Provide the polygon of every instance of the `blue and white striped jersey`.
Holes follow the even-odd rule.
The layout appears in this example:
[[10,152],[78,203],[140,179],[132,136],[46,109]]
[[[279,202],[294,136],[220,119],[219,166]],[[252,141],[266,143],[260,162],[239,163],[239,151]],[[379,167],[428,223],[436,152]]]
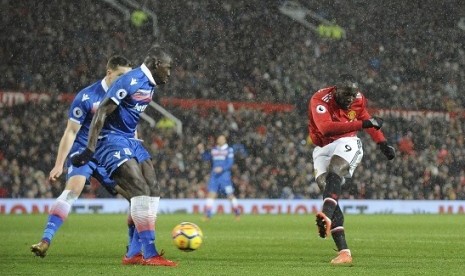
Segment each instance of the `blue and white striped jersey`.
[[156,84],[150,71],[143,63],[141,66],[130,71],[119,78],[113,84],[108,91],[105,97],[109,98],[119,106],[113,113],[108,116],[103,127],[101,134],[106,135],[111,133],[115,133],[127,137],[133,137],[138,123],[140,119],[140,114],[145,111],[146,107],[151,101],[156,88]]
[[221,146],[216,146],[209,151],[205,151],[202,155],[202,159],[208,161],[206,160],[210,160],[212,163],[212,172],[215,167],[222,167],[224,172],[230,171],[233,165],[234,161],[234,149],[227,144],[225,144]]
[[85,88],[78,93],[74,99],[69,110],[68,114],[69,120],[81,125],[80,129],[77,134],[76,138],[73,145],[73,149],[77,145],[75,144],[79,144],[79,147],[86,147],[89,131],[90,125],[93,117],[100,103],[103,99],[108,89],[108,87],[105,80],[101,80]]

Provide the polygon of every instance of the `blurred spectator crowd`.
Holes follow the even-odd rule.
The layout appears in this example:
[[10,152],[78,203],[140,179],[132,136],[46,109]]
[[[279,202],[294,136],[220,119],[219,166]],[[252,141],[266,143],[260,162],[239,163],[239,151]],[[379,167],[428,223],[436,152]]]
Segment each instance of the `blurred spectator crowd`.
[[464,107],[463,97],[458,94],[464,89],[465,71],[464,31],[457,24],[464,15],[463,3],[459,0],[439,1],[434,0],[416,1],[395,0],[380,4],[375,1],[341,1],[337,0],[301,1],[303,6],[346,30],[346,39],[336,40],[321,38],[318,34],[279,12],[279,6],[285,1],[140,1],[142,5],[156,13],[160,36],[154,37],[151,21],[135,25],[105,1],[36,1],[32,4],[26,1],[2,0],[0,12],[0,60],[0,88],[19,91],[68,92],[73,93],[96,79],[96,75],[103,73],[106,60],[112,54],[124,54],[139,65],[151,43],[160,42],[167,47],[175,59],[172,82],[163,90],[166,95],[182,98],[205,98],[241,101],[261,101],[299,103],[315,90],[335,83],[340,73],[351,72],[359,79],[368,97],[379,107],[440,110],[452,110]]
[[[213,109],[185,109],[167,106],[183,123],[183,136],[177,135],[172,124],[160,124],[152,128],[145,122],[140,124],[139,133],[152,153],[158,180],[161,186],[162,196],[166,198],[204,198],[211,164],[200,159],[196,147],[200,142],[213,147],[216,136],[222,133],[228,135],[230,145],[235,148],[235,162],[233,173],[237,196],[241,198],[321,198],[321,191],[314,180],[311,154],[313,146],[307,138],[306,118],[293,112],[264,113],[256,110],[241,109],[224,112]],[[393,161],[388,162],[367,135],[362,131],[361,136],[364,142],[364,159],[352,178],[344,186],[344,198],[369,199],[465,199],[465,151],[464,142],[465,119],[460,117],[447,119],[424,116],[413,116],[408,119],[387,116],[384,130],[389,141],[395,145],[398,155]],[[59,102],[43,102],[25,106],[21,105],[1,109],[0,132],[10,134],[0,136],[0,196],[7,197],[49,198],[59,196],[65,180],[52,185],[46,178],[53,165],[58,143],[65,126],[67,105]],[[92,183],[84,192],[83,197],[105,197],[109,195],[98,184]]]
[[[167,107],[184,122],[184,136],[179,136],[170,128],[151,129],[144,125],[141,129],[142,136],[152,151],[164,198],[204,198],[210,165],[199,160],[194,146],[201,142],[212,145],[216,135],[225,131],[236,150],[236,164],[233,172],[238,198],[319,198],[322,192],[314,181],[311,156],[312,146],[307,140],[306,103],[310,95],[319,88],[335,84],[339,74],[349,72],[356,76],[372,107],[417,110],[456,111],[464,108],[465,54],[463,43],[464,31],[457,26],[460,16],[464,16],[461,1],[409,1],[393,0],[381,5],[375,1],[300,1],[309,9],[344,28],[347,34],[345,39],[335,40],[324,38],[279,12],[280,1],[144,1],[147,8],[156,12],[160,36],[154,37],[151,22],[137,26],[122,18],[121,14],[103,1],[29,1],[0,0],[0,90],[41,92],[53,94],[73,93],[102,77],[105,72],[106,59],[113,54],[123,54],[139,65],[151,43],[160,42],[168,48],[174,59],[171,82],[161,89],[161,97],[217,99],[235,101],[290,103],[297,106],[296,112],[270,114],[252,110],[237,110],[224,113],[217,110],[189,110]],[[387,117],[385,130],[391,143],[396,144],[400,156],[392,162],[386,162],[369,138],[365,137],[365,156],[353,179],[344,186],[344,198],[389,199],[465,199],[465,182],[463,134],[465,120],[459,117],[448,120],[414,116],[410,118]],[[0,108],[0,197],[56,197],[61,191],[64,183],[50,184],[46,178],[53,165],[59,141],[66,124],[67,104],[53,101]],[[85,190],[84,197],[107,196],[94,182]]]

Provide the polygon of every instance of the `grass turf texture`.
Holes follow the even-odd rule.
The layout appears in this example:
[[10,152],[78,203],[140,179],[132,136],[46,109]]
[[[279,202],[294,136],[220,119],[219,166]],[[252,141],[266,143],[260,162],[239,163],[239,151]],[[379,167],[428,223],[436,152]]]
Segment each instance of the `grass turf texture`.
[[[58,232],[45,258],[34,257],[29,249],[30,245],[39,241],[46,221],[46,215],[0,216],[0,275],[7,275],[221,275],[464,275],[465,269],[463,254],[465,247],[465,218],[460,215],[360,215],[346,216],[346,232],[355,262],[352,267],[332,267],[329,262],[336,255],[332,239],[323,240],[318,238],[313,215],[258,215],[244,216],[237,222],[232,216],[218,215],[208,222],[202,222],[199,215],[159,215],[157,227],[157,248],[166,250],[166,257],[179,262],[179,266],[175,268],[163,267],[129,266],[120,265],[127,239],[126,215],[82,215],[72,214]],[[171,228],[183,221],[189,221],[197,224],[204,231],[204,242],[198,251],[186,253],[175,248],[170,237]]]

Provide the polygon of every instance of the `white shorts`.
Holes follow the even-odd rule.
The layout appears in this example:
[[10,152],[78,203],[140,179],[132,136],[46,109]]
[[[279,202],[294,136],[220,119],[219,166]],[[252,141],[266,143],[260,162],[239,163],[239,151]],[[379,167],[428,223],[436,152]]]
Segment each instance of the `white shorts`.
[[335,155],[339,156],[348,162],[350,165],[349,171],[347,175],[344,176],[347,178],[351,178],[355,169],[360,163],[362,159],[363,155],[363,151],[362,144],[361,140],[357,137],[343,137],[323,147],[316,147],[313,152],[314,172],[316,178],[327,171],[330,161],[332,156]]

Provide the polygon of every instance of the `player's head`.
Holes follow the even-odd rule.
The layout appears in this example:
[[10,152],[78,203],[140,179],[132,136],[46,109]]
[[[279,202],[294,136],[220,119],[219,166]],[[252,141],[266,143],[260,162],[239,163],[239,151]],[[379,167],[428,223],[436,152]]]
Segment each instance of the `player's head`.
[[169,54],[168,54],[158,45],[153,45],[150,49],[144,61],[144,63],[152,73],[154,79],[157,84],[163,84],[167,83],[170,76],[171,70],[171,64],[172,60]]
[[132,66],[129,60],[122,56],[118,55],[113,55],[115,56],[110,57],[107,63],[106,70],[106,80],[108,85],[110,85],[119,77],[132,69]]
[[218,146],[221,146],[225,145],[227,140],[226,141],[226,136],[224,135],[220,135],[217,137],[217,141],[216,142]]
[[359,91],[357,82],[355,80],[352,75],[344,74],[339,77],[340,80],[336,86],[336,91],[334,95],[336,103],[338,104],[340,108],[348,110],[355,99]]

